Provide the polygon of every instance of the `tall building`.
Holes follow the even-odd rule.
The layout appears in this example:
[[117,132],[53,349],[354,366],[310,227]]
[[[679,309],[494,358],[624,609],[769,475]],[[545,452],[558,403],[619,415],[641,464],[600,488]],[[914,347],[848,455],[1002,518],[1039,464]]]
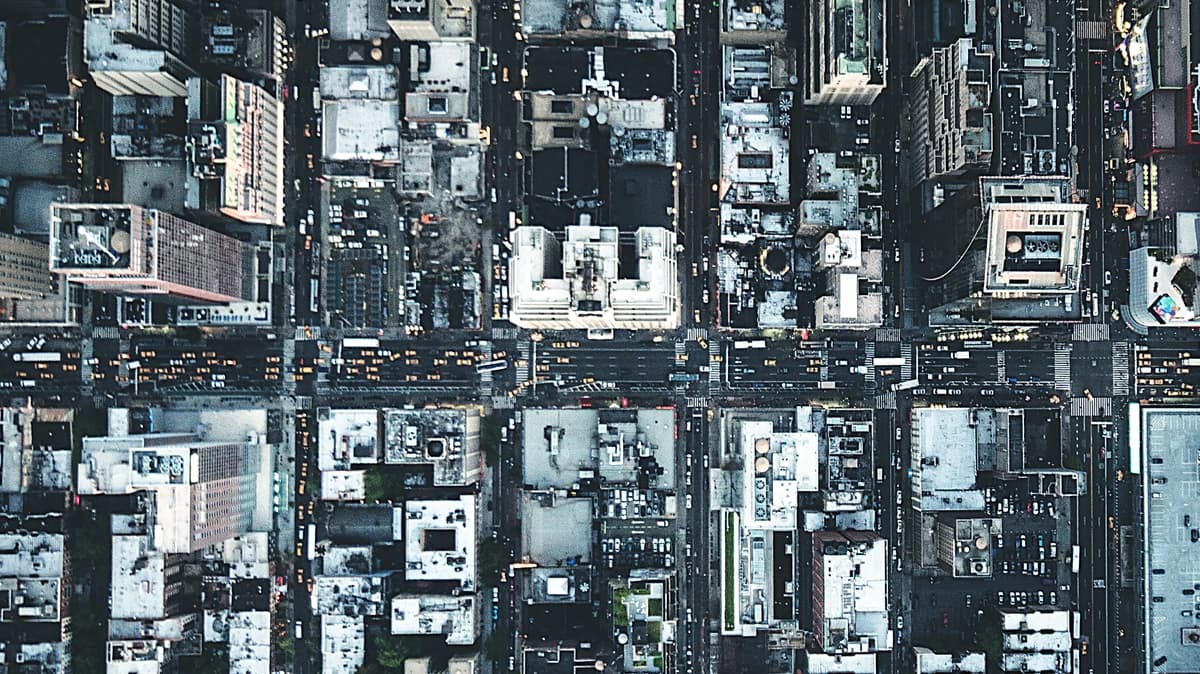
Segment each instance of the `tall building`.
[[861,653],[888,650],[890,645],[888,614],[887,541],[873,531],[819,531],[812,535],[812,629],[818,645],[824,652]]
[[249,531],[254,520],[261,471],[269,464],[269,448],[259,433],[242,441],[206,441],[191,433],[155,433],[139,435],[84,438],[82,460],[78,469],[77,488],[80,494],[123,494],[143,491],[155,494],[154,521],[150,532],[155,550],[167,553],[190,553]]
[[50,270],[89,288],[120,293],[167,296],[174,300],[222,303],[249,299],[252,279],[253,251],[247,244],[164,212],[132,205],[102,204],[54,204],[52,208],[50,240]]
[[387,23],[395,34],[403,41],[430,42],[446,39],[471,39],[474,35],[474,0],[389,0],[387,15]]
[[911,78],[913,89],[905,99],[911,123],[910,152],[908,157],[909,179],[914,186],[927,179],[959,174],[969,170],[986,170],[992,161],[993,128],[991,102],[993,70],[991,53],[976,51],[970,38],[962,38],[945,47],[938,48],[918,63]]
[[[1084,315],[1082,278],[1083,246],[1087,222],[1087,204],[1071,202],[1070,179],[1062,177],[999,178],[981,178],[979,192],[983,223],[973,215],[952,226],[973,233],[959,249],[945,248],[929,258],[925,275],[936,280],[930,283],[929,318],[931,325],[1018,324],[1080,320]],[[954,233],[946,233],[943,238],[954,239]]]
[[[218,114],[189,122],[187,144],[190,173],[187,205],[191,208],[212,208],[230,217],[246,222],[281,226],[283,222],[283,127],[283,104],[259,86],[222,74],[218,84]],[[192,94],[198,98],[201,90],[198,80]]]
[[7,234],[0,233],[0,266],[5,272],[0,278],[0,299],[38,299],[53,291],[53,278],[49,270],[49,250],[46,244]]
[[521,327],[555,329],[672,329],[679,325],[678,281],[673,233],[665,228],[641,227],[633,234],[632,259],[636,264],[635,274],[619,274],[623,246],[618,228],[582,224],[568,227],[565,241],[559,242],[549,230],[533,226],[521,227],[513,231],[513,253],[510,265],[511,321]]
[[193,13],[184,0],[86,0],[86,13],[84,27],[84,55],[89,71],[97,86],[115,95],[186,96],[186,78],[194,73],[188,64],[198,32]]
[[886,30],[882,0],[807,0],[807,32],[809,38],[805,54],[804,101],[811,105],[871,105],[886,85]]

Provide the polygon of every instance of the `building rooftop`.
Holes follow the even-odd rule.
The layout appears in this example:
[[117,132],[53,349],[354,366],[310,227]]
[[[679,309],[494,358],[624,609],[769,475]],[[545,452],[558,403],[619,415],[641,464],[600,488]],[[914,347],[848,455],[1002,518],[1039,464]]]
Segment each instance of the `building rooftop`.
[[106,644],[106,673],[111,674],[156,674],[162,670],[162,663],[169,650],[169,645],[161,641],[150,639],[109,640]]
[[1145,670],[1173,674],[1194,670],[1200,648],[1200,628],[1197,624],[1197,597],[1191,593],[1200,582],[1200,575],[1195,564],[1180,561],[1193,559],[1200,534],[1200,511],[1196,510],[1195,489],[1200,469],[1200,407],[1167,408],[1144,407],[1134,404],[1129,411],[1129,436],[1132,472],[1140,472],[1143,502],[1140,509],[1143,546],[1139,595],[1143,602],[1144,622],[1154,628],[1143,630]]
[[586,223],[567,227],[565,241],[560,241],[546,228],[534,226],[519,227],[512,232],[513,251],[509,267],[512,323],[523,327],[546,328],[670,329],[679,325],[678,286],[673,232],[664,228],[640,226],[634,234],[632,242],[624,241],[618,227],[594,226]]
[[524,482],[536,489],[569,488],[583,480],[603,480],[607,485],[633,484],[645,479],[647,485],[673,485],[675,480],[675,432],[674,414],[671,410],[643,409],[602,410],[598,409],[529,409],[524,412],[522,443]]
[[334,470],[348,470],[351,466],[378,463],[380,459],[379,436],[379,411],[372,409],[333,409],[323,408],[318,410],[318,467],[321,471]]
[[1188,327],[1200,327],[1200,305],[1195,294],[1197,261],[1200,257],[1200,212],[1178,212],[1159,223],[1168,233],[1169,240],[1160,242],[1161,246],[1141,247],[1130,252],[1130,282],[1129,305],[1125,313],[1127,318],[1146,328],[1165,326]]
[[[883,325],[883,252],[879,250],[864,250],[862,232],[858,230],[827,231],[818,248],[817,268],[825,271],[827,293],[817,299],[815,311],[818,328],[867,329]],[[813,203],[806,200],[802,205]]]
[[1001,664],[1005,672],[1055,672],[1070,671],[1071,665],[1073,639],[1071,629],[1071,612],[1066,610],[1026,609],[1001,608],[1002,649]]
[[384,462],[388,464],[433,465],[433,486],[458,486],[475,483],[481,470],[480,434],[480,418],[478,408],[463,409],[383,409],[384,439]]
[[740,450],[743,462],[743,488],[742,523],[745,528],[771,530],[794,530],[797,525],[797,507],[799,492],[815,492],[819,489],[818,435],[811,432],[776,432],[771,421],[751,420],[739,420]]
[[410,581],[455,581],[464,591],[473,591],[476,585],[476,557],[477,535],[475,495],[460,495],[457,500],[410,500],[405,505],[404,551],[405,555],[405,578]]
[[722,200],[740,204],[790,205],[790,175],[789,142],[785,128],[779,118],[774,104],[762,102],[729,102],[721,105],[721,183],[720,196]]
[[803,656],[807,663],[805,671],[811,674],[874,674],[877,670],[877,656],[873,653],[841,653],[837,654],[819,653],[805,653]]
[[7,623],[36,622],[56,622],[61,619],[60,608],[63,603],[61,578],[44,578],[0,578],[0,597],[5,598],[6,606],[0,610],[0,622]]
[[381,616],[386,614],[387,608],[383,577],[378,575],[356,575],[344,576],[314,575],[313,601],[316,613],[323,616],[341,615],[350,616]]
[[571,560],[587,564],[591,559],[591,529],[593,518],[593,501],[589,498],[562,498],[553,492],[536,494],[524,493],[522,497],[523,522],[521,547],[522,555],[544,566],[556,565]]
[[945,541],[939,540],[939,544],[952,546],[951,554],[946,555],[950,572],[956,577],[992,577],[992,565],[994,537],[1002,533],[1002,520],[998,518],[970,516],[960,517],[952,513],[940,513],[939,518],[939,526],[947,526],[947,532],[953,532]]
[[1080,291],[1087,204],[1021,204],[992,204],[987,210],[988,225],[987,252],[984,291],[991,293],[1074,293]]
[[345,501],[361,501],[365,499],[365,470],[327,470],[321,472],[320,498],[324,500]]
[[815,153],[809,162],[805,186],[805,198],[801,201],[798,226],[801,232],[814,236],[822,235],[830,230],[856,230],[859,226],[859,204],[860,182],[857,166],[840,164],[836,155],[832,153]]
[[112,602],[110,617],[114,619],[151,620],[166,617],[166,555],[156,549],[150,536],[145,534],[132,535],[113,535],[112,540],[112,573],[110,597]]
[[320,619],[321,665],[323,674],[355,674],[364,663],[365,641],[365,624],[362,616],[322,615]]
[[141,260],[143,246],[137,245],[135,237],[143,231],[142,223],[136,221],[142,210],[132,206],[104,205],[89,206],[72,204],[61,204],[54,207],[51,223],[51,270],[93,269],[134,269],[140,271],[149,271],[149,261]]
[[391,32],[387,23],[388,7],[388,0],[332,0],[328,3],[329,21],[329,39],[337,41],[368,41],[374,38],[388,38]]
[[270,574],[270,546],[267,532],[249,532],[236,537],[225,540],[222,545],[222,560],[229,565],[229,574],[231,578],[240,579],[269,578]]
[[975,416],[976,410],[965,408],[922,408],[914,410],[912,432],[913,491],[922,511],[960,510],[965,511],[981,511],[985,508],[984,494],[977,486],[978,462],[977,437],[994,435],[991,416]]
[[424,595],[396,595],[391,599],[391,633],[395,635],[443,635],[447,644],[467,646],[475,642],[479,625],[479,610],[476,605],[474,595],[452,596]]
[[725,31],[751,31],[755,32],[776,31],[781,32],[785,30],[785,11],[787,3],[777,0],[723,0],[722,5],[724,12],[724,24],[721,28]]
[[347,577],[359,575],[364,576],[370,575],[372,571],[373,550],[371,545],[335,545],[328,546],[323,556],[323,565],[322,570],[326,575]]
[[888,591],[888,572],[887,541],[873,532],[850,531],[840,532],[821,531],[813,534],[813,580],[814,610],[821,618],[820,624],[813,626],[819,633],[824,651],[865,652],[888,650],[891,645],[887,603]]
[[635,0],[589,0],[578,4],[560,0],[535,0],[522,6],[521,29],[523,33],[554,35],[568,33],[596,34],[613,33],[637,39],[647,39],[655,37],[669,37],[675,26],[673,6],[665,0],[652,0],[648,3]]
[[359,65],[321,67],[320,72],[320,88],[323,112],[323,158],[330,161],[397,161],[399,157],[399,126],[401,113],[397,74],[395,66]]
[[156,72],[162,70],[170,70],[183,74],[187,72],[183,65],[172,55],[160,48],[141,48],[123,39],[120,35],[137,32],[131,12],[132,0],[107,0],[90,9],[85,16],[83,38],[84,59],[91,71],[143,72]]
[[866,494],[873,477],[874,436],[873,415],[871,410],[848,408],[825,409],[815,406],[797,407],[798,428],[820,433],[825,464],[824,506],[825,512],[853,512],[867,508]]
[[986,655],[981,652],[953,653],[937,653],[925,647],[915,646],[913,650],[916,662],[915,674],[986,674]]

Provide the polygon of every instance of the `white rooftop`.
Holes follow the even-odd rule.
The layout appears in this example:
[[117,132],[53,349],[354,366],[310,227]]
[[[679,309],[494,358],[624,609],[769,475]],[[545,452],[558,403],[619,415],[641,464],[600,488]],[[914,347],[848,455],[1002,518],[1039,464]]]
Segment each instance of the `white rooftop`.
[[377,410],[333,409],[320,409],[318,413],[318,467],[321,471],[340,470],[349,470],[352,465],[373,464],[380,460],[379,440],[379,414]]
[[916,662],[915,674],[986,674],[986,655],[981,652],[958,653],[952,654],[935,652],[925,647],[915,646],[913,649]]
[[[823,583],[822,596],[826,598],[823,604],[823,624],[817,627],[823,630],[823,642],[827,652],[842,647],[848,652],[870,650],[887,650],[889,643],[887,592],[887,540],[874,535],[851,531],[842,533],[822,532],[814,535],[814,547],[841,539],[845,542],[844,553],[840,554],[826,550],[820,557],[821,568],[813,570],[820,573]],[[845,638],[840,644],[834,643],[834,634],[840,632]],[[874,648],[869,647],[868,640],[874,640]]]
[[112,574],[110,596],[112,603],[110,615],[114,619],[151,620],[166,617],[165,566],[165,555],[155,550],[148,535],[113,535],[112,540]]
[[[560,243],[548,229],[535,226],[518,227],[512,234],[513,252],[510,264],[511,320],[516,325],[532,328],[576,328],[671,329],[679,324],[678,285],[673,233],[665,228],[640,227],[634,235],[637,257],[637,269],[619,269],[620,237],[618,228],[582,224],[567,227],[566,240]],[[560,264],[562,272],[552,272]]]
[[330,470],[321,472],[321,481],[320,496],[321,500],[344,501],[359,501],[365,499],[365,471],[361,470]]
[[356,65],[321,67],[320,72],[320,91],[323,102],[322,136],[324,147],[323,158],[332,161],[397,161],[399,157],[399,137],[400,109],[397,73],[394,66]]
[[368,41],[374,38],[387,38],[391,32],[387,23],[387,0],[330,0],[328,4],[329,38],[336,41]]
[[982,511],[985,505],[984,494],[976,485],[977,473],[977,435],[980,431],[973,422],[972,410],[967,408],[923,408],[914,410],[912,431],[913,435],[912,450],[913,486],[914,497],[919,498],[922,511]]
[[230,565],[230,576],[237,579],[268,578],[270,574],[270,547],[268,534],[264,532],[251,532],[227,540],[223,542],[222,557],[223,561]]
[[819,489],[818,438],[816,433],[793,433],[775,432],[771,421],[739,421],[744,483],[742,522],[745,529],[792,530],[797,526],[797,506],[799,491],[814,492]]
[[268,674],[271,670],[271,614],[267,611],[230,612],[229,621],[229,674]]
[[320,620],[321,662],[323,674],[355,674],[364,663],[365,639],[365,628],[363,616],[322,615]]
[[470,645],[475,642],[478,622],[474,595],[449,596],[427,595],[399,595],[392,598],[391,611],[391,633],[397,635],[442,635],[448,645]]
[[984,290],[991,293],[1053,293],[1064,294],[1080,291],[1087,204],[1055,203],[995,203],[987,206],[988,231]]
[[457,500],[410,500],[405,505],[405,578],[410,581],[457,581],[463,590],[472,591],[476,583],[476,511],[475,495],[460,495]]
[[8,533],[0,534],[0,577],[41,578],[60,578],[63,573],[63,560],[64,538],[62,534],[29,531],[22,533]]
[[807,661],[807,667],[806,672],[810,674],[876,674],[877,656],[873,653],[847,653],[841,654],[807,653],[803,656]]
[[336,614],[366,616],[383,615],[386,609],[382,577],[361,575],[342,576],[320,575],[314,576],[313,600],[316,613],[324,616]]
[[721,105],[721,194],[723,201],[728,191],[732,190],[734,203],[788,205],[790,201],[790,174],[789,143],[770,104],[755,102],[740,103],[734,102]]
[[84,57],[90,69],[104,71],[149,72],[159,71],[168,61],[167,53],[160,49],[145,49],[136,47],[125,41],[115,38],[114,32],[130,31],[132,26],[131,0],[111,0],[111,11],[89,13],[84,22]]

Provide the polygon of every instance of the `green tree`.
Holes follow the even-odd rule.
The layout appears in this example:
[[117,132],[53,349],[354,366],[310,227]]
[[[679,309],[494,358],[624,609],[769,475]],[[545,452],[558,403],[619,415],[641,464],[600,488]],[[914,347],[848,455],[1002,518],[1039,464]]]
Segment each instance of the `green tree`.
[[386,670],[402,670],[405,660],[413,655],[404,640],[385,635],[381,635],[376,638],[376,656],[375,660],[378,665]]

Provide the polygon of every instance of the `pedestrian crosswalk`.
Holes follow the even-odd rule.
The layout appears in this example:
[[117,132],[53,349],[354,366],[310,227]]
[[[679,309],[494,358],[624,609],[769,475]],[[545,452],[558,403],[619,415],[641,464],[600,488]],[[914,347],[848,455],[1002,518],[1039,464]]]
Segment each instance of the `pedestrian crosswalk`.
[[522,340],[518,345],[519,360],[526,365],[524,366],[515,368],[515,372],[516,384],[519,386],[529,381],[529,368],[532,367],[531,358],[531,349],[529,340]]
[[913,352],[911,343],[903,343],[902,348],[903,363],[901,367],[901,376],[902,380],[907,381],[912,379],[914,375],[913,360]]
[[997,379],[997,384],[1005,384],[1007,380],[1005,351],[999,349],[996,353],[997,367],[996,365]]
[[494,327],[492,329],[492,336],[493,340],[515,340],[518,336],[518,328]]
[[874,408],[877,409],[885,409],[892,410],[896,409],[896,392],[886,392],[875,395]]
[[692,327],[687,329],[687,340],[692,341],[707,341],[708,336],[708,332],[706,328],[696,327]]
[[710,368],[708,375],[710,388],[716,389],[720,387],[721,383],[721,369],[720,364],[721,349],[719,340],[714,340],[709,342],[708,351],[708,360]]
[[491,398],[491,405],[493,409],[514,409],[514,400],[510,396],[504,395],[493,395]]
[[901,331],[897,328],[877,328],[875,332],[875,337],[876,341],[885,342],[896,342],[901,340]]
[[711,403],[710,399],[706,397],[689,397],[685,399],[687,407],[694,408],[703,408],[705,409],[709,407]]
[[1054,354],[1054,378],[1055,388],[1061,390],[1070,390],[1071,386],[1071,364],[1070,360],[1071,350],[1070,344],[1064,343],[1056,343]]
[[1112,399],[1107,397],[1095,397],[1091,398],[1083,397],[1072,398],[1070,404],[1070,415],[1078,417],[1102,417],[1111,415],[1112,409]]
[[1112,390],[1113,396],[1124,396],[1130,393],[1129,342],[1112,342],[1112,360],[1113,364],[1112,375],[1113,381]]
[[876,348],[875,342],[869,340],[865,343],[864,350],[864,361],[867,368],[866,370],[865,379],[868,382],[874,382],[876,377],[876,369],[873,365],[875,356]]
[[1105,341],[1109,339],[1109,328],[1108,324],[1088,323],[1074,324],[1073,331],[1073,341]]

